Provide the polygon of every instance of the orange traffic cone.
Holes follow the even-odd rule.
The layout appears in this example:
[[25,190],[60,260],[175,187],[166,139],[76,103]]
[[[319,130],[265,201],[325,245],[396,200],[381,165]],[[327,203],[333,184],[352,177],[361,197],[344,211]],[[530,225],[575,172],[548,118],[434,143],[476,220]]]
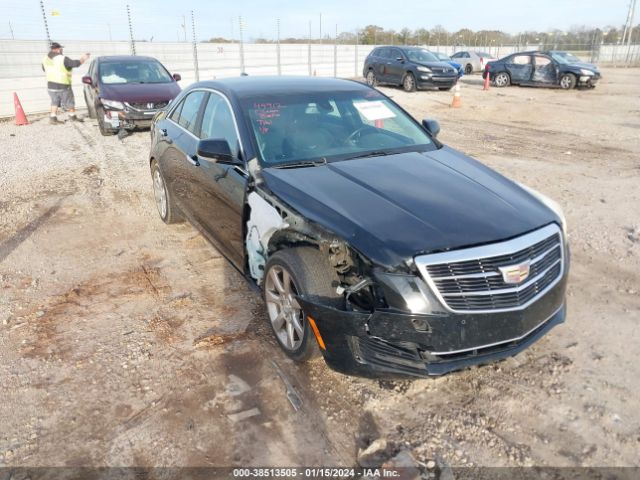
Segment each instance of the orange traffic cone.
[[484,80],[483,90],[486,91],[488,91],[490,87],[490,75],[488,71],[486,72],[486,76]]
[[459,108],[461,105],[460,91],[460,87],[457,83],[454,90],[453,102],[452,100],[451,107],[455,108]]
[[18,97],[14,91],[14,98],[15,120],[15,125],[28,125],[29,123],[27,119]]

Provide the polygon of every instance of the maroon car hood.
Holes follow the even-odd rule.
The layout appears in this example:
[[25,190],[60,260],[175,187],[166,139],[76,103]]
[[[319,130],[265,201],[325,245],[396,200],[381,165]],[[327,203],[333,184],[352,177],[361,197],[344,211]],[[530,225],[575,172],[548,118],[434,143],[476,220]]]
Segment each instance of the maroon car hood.
[[160,83],[114,84],[110,85],[106,84],[101,84],[99,94],[101,98],[131,103],[152,103],[173,100],[181,90],[176,81],[167,83]]

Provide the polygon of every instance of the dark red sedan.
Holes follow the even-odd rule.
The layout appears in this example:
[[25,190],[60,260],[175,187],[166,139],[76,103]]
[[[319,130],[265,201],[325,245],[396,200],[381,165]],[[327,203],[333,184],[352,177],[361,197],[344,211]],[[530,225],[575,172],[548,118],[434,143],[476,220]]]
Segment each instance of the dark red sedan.
[[148,128],[155,113],[166,105],[181,92],[178,82],[182,78],[176,73],[172,75],[156,58],[141,56],[102,56],[95,59],[91,64],[87,75],[82,78],[84,84],[84,96],[90,118],[97,118],[100,131],[105,136],[115,134],[121,129],[132,130],[136,128]]

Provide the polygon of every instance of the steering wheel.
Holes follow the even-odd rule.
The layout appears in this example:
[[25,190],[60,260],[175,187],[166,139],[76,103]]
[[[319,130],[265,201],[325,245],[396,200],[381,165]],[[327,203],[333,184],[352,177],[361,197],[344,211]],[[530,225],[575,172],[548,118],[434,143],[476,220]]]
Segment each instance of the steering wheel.
[[372,130],[377,131],[378,129],[369,125],[365,125],[361,127],[360,127],[353,132],[345,139],[344,143],[350,143],[354,145],[356,144],[355,140],[358,139],[358,142],[361,137],[362,137],[362,133],[368,130]]

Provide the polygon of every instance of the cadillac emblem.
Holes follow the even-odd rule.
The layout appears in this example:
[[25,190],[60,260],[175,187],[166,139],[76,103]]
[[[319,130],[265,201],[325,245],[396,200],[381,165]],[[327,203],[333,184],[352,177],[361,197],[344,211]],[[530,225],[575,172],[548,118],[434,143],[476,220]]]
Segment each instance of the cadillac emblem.
[[530,261],[527,261],[520,264],[502,267],[498,267],[503,277],[504,282],[507,284],[518,284],[522,282],[529,277],[530,269]]

